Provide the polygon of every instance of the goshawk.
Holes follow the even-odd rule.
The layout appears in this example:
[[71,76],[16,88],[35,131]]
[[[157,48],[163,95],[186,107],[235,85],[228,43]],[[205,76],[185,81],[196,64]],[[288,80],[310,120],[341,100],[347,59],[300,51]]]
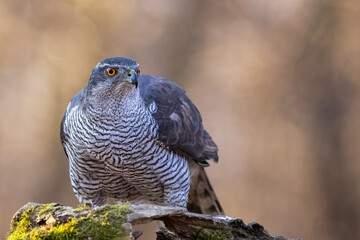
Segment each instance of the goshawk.
[[69,103],[61,124],[61,140],[69,161],[71,184],[76,196],[81,203],[87,202],[95,206],[103,205],[110,199],[120,202],[126,201],[152,203],[170,206],[187,207],[189,211],[210,214],[224,214],[203,168],[209,165],[208,160],[218,161],[218,148],[207,131],[203,128],[201,115],[195,106],[186,95],[185,91],[175,83],[161,77],[148,75],[140,75],[139,64],[133,60],[120,57],[112,57],[104,60],[97,64],[92,72],[88,83]]

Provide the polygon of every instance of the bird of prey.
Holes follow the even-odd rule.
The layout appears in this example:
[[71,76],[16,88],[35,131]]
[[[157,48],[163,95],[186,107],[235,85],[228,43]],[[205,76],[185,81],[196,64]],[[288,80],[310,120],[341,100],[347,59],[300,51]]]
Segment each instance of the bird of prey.
[[187,208],[189,211],[215,215],[224,213],[206,175],[204,168],[209,165],[208,160],[218,161],[218,149],[208,132],[204,129],[200,113],[188,97],[183,89],[173,82],[161,77],[149,75],[140,75],[139,64],[133,60],[121,57],[112,57],[104,60],[97,64],[92,72],[88,83],[69,103],[61,124],[61,140],[69,161],[69,168],[71,184],[76,196],[81,203],[89,203],[93,206],[100,206],[112,199],[118,202],[129,201]]

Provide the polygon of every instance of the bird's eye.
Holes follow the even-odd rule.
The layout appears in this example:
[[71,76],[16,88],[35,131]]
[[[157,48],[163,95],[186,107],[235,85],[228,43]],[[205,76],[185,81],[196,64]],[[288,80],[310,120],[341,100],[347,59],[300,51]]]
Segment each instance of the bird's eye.
[[138,68],[137,71],[137,75],[140,75],[140,68]]
[[117,71],[113,68],[108,68],[107,70],[107,74],[110,76],[114,76],[116,72]]

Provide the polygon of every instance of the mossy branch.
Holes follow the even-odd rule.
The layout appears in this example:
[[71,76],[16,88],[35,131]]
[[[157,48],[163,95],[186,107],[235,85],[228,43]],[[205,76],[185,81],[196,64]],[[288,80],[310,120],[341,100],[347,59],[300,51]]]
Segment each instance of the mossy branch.
[[121,205],[107,205],[94,209],[85,206],[75,209],[55,203],[45,204],[29,203],[25,205],[15,214],[11,223],[11,230],[8,240],[31,239],[37,240],[42,239],[54,240],[59,239],[99,239],[103,240],[122,239],[138,239],[142,233],[132,231],[132,225],[141,224],[157,220],[163,221],[167,229],[157,230],[157,239],[214,239],[218,240],[229,239],[240,239],[285,240],[286,238],[274,236],[270,235],[260,224],[256,223],[245,224],[241,219],[236,219],[225,216],[212,216],[193,213],[188,212],[183,209],[148,204],[132,205],[127,204]]

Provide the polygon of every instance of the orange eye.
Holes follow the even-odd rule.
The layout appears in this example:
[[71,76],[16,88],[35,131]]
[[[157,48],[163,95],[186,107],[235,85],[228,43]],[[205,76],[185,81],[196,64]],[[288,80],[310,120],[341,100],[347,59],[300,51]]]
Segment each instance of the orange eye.
[[107,74],[110,76],[114,76],[116,72],[117,71],[113,68],[108,68],[107,70]]
[[140,68],[138,68],[137,73],[139,76],[140,74]]

